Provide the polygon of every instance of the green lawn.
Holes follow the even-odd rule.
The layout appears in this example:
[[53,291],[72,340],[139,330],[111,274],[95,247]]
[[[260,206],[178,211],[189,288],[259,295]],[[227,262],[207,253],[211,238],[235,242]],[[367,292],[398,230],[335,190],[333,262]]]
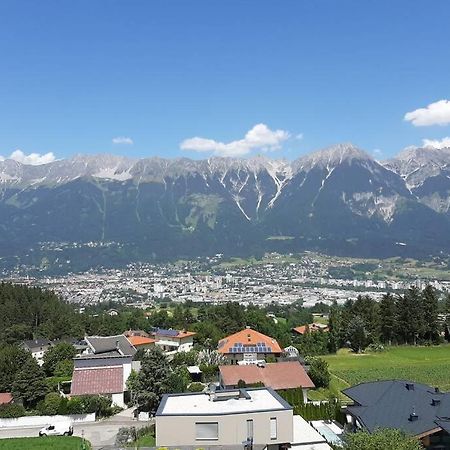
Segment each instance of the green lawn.
[[330,371],[334,377],[334,385],[353,385],[361,382],[388,379],[405,379],[436,386],[444,390],[450,390],[450,344],[438,346],[422,347],[407,346],[389,347],[383,352],[355,354],[347,350],[341,350],[335,355],[323,356],[329,363]]
[[341,392],[344,388],[350,387],[348,383],[332,374],[329,388],[320,388],[308,391],[308,399],[314,401],[318,401],[327,400],[331,398],[331,397],[340,399],[342,403],[348,402],[348,397],[344,396]]
[[135,448],[135,447],[139,448],[144,447],[155,447],[156,445],[155,431],[153,426],[153,429],[149,431],[149,432],[142,436],[136,441],[131,444],[129,444],[129,447]]
[[85,447],[82,447],[82,439],[78,437],[64,437],[57,436],[53,437],[20,438],[2,439],[0,441],[0,450],[80,450],[84,448],[89,449],[91,448],[89,443],[87,441]]

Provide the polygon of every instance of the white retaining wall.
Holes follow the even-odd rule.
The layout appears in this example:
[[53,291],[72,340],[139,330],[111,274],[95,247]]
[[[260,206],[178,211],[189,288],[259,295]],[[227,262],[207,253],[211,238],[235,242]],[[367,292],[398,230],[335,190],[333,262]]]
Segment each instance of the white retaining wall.
[[51,424],[64,422],[81,423],[91,422],[95,422],[95,412],[90,414],[61,415],[45,416],[26,416],[18,418],[0,418],[0,428],[23,427],[35,427],[40,426],[42,427]]

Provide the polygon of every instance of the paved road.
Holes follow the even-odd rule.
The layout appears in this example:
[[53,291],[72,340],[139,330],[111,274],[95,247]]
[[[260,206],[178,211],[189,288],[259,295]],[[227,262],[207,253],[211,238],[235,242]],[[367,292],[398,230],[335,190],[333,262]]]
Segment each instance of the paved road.
[[[103,446],[114,445],[115,441],[115,438],[119,428],[124,427],[129,427],[134,426],[140,428],[148,425],[152,422],[142,421],[137,421],[125,416],[114,416],[114,417],[101,421],[92,423],[74,424],[74,436],[83,436],[90,441],[94,448],[100,448]],[[39,430],[43,427],[39,426],[40,427],[20,428],[16,428],[0,429],[0,439],[16,437],[34,437],[38,436]]]

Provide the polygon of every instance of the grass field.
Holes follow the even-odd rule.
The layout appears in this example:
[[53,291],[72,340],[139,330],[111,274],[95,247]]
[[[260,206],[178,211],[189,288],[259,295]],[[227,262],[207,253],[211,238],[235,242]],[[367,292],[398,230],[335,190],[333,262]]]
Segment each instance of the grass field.
[[85,447],[83,447],[81,438],[77,437],[62,437],[58,436],[56,437],[48,437],[42,438],[38,437],[34,438],[18,438],[4,439],[0,440],[0,450],[73,450],[92,449],[89,443],[85,441]]
[[[335,355],[328,355],[323,357],[328,361],[333,378],[330,388],[331,391],[362,382],[389,379],[406,379],[439,387],[443,390],[450,390],[450,345],[424,347],[404,346],[391,347],[382,352],[359,354],[355,354],[347,350],[341,350]],[[328,393],[323,391],[323,395]],[[311,393],[313,397],[315,393]]]

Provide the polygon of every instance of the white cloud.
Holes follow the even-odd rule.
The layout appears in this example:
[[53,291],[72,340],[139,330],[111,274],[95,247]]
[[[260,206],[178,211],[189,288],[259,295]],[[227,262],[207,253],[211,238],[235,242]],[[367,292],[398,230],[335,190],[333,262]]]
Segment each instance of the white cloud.
[[51,152],[44,154],[34,153],[26,154],[18,149],[14,151],[7,157],[0,156],[0,161],[7,159],[11,159],[26,165],[37,165],[46,164],[55,161],[55,155]]
[[424,147],[431,148],[441,149],[446,148],[450,148],[450,137],[445,137],[440,140],[424,139],[422,140],[423,144]]
[[404,117],[404,121],[410,121],[415,126],[445,125],[450,124],[450,101],[445,99],[432,103],[425,108],[421,108],[411,112],[406,113]]
[[383,151],[381,149],[377,148],[376,147],[373,151],[373,154],[377,156],[381,156],[383,153]]
[[134,143],[134,142],[131,137],[120,136],[119,137],[115,137],[112,139],[112,143],[114,144],[121,145],[133,145]]
[[283,142],[287,140],[291,135],[285,130],[271,130],[264,124],[261,123],[256,125],[248,131],[243,139],[238,140],[225,143],[211,139],[196,137],[187,139],[181,142],[180,147],[183,150],[202,152],[209,152],[219,156],[235,157],[247,155],[253,150],[268,151],[272,151],[280,149]]

